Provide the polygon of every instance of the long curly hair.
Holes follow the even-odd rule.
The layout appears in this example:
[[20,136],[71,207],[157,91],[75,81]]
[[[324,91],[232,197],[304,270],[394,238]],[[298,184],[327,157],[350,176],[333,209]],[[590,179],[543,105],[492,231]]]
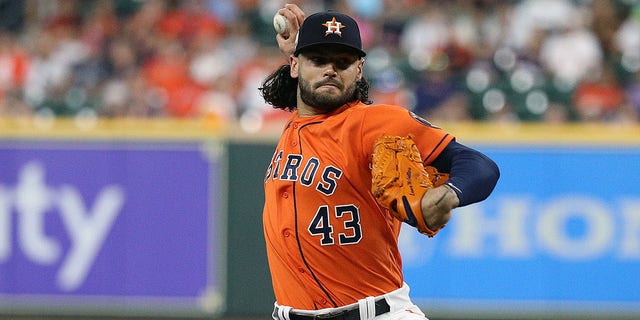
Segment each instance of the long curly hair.
[[[298,79],[290,77],[290,65],[286,64],[281,66],[269,75],[263,82],[259,90],[265,101],[276,109],[280,109],[288,111],[294,111],[297,107],[297,97]],[[363,77],[356,82],[356,89],[352,101],[360,101],[366,104],[371,104],[372,102],[369,98],[369,82]]]

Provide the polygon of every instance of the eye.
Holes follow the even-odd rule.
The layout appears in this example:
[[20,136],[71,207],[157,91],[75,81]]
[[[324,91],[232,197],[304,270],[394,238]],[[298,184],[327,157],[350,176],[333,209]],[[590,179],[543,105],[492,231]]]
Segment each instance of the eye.
[[351,65],[354,61],[352,58],[340,58],[335,60],[335,64],[337,68],[344,70],[350,67]]
[[313,56],[308,59],[315,65],[320,66],[324,65],[330,61],[326,58],[321,56]]
[[334,65],[336,69],[345,70],[349,68],[357,59],[349,55],[339,56],[333,56],[313,55],[309,55],[308,60],[314,65],[318,67],[322,67],[330,63]]

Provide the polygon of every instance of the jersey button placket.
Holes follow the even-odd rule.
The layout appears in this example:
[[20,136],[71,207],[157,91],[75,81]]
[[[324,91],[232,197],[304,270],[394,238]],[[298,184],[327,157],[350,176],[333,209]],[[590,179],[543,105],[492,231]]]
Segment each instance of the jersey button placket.
[[[299,123],[295,122],[292,125],[293,129],[298,129],[299,127]],[[294,147],[298,145],[297,141],[293,140],[294,141],[291,141],[290,145]]]

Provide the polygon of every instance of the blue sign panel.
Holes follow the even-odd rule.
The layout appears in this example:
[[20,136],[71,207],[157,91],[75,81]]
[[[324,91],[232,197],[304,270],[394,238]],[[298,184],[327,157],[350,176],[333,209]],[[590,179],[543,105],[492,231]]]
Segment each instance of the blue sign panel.
[[202,298],[218,291],[219,248],[216,241],[218,228],[218,161],[208,156],[201,143],[102,142],[65,143],[20,141],[15,143],[5,142],[0,145],[0,296],[3,303],[12,302],[29,303],[31,297],[37,297],[40,302],[58,301],[67,306],[69,301],[90,302],[89,297],[101,297],[97,300],[102,307],[107,300],[126,301],[134,308],[136,299],[161,306],[174,302],[185,303],[196,307]]
[[556,308],[566,311],[605,310],[640,314],[640,189],[640,147],[555,147],[527,146],[479,148],[497,162],[501,170],[501,177],[493,194],[486,201],[454,210],[451,221],[436,237],[429,239],[404,225],[400,240],[406,281],[411,287],[411,296],[421,305],[449,310],[465,308],[498,311],[511,307],[549,312]]

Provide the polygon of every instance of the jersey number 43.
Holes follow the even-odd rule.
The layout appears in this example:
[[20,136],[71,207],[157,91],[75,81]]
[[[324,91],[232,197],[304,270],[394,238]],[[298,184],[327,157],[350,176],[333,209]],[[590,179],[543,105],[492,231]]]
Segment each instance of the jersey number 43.
[[[342,245],[357,244],[362,238],[362,228],[361,228],[358,208],[354,205],[340,205],[334,207],[333,216],[337,221],[343,221],[344,232],[339,232],[337,236],[338,244]],[[321,245],[333,245],[337,242],[334,238],[334,227],[331,220],[329,206],[325,205],[319,207],[309,226],[308,230],[312,236],[321,236]]]

